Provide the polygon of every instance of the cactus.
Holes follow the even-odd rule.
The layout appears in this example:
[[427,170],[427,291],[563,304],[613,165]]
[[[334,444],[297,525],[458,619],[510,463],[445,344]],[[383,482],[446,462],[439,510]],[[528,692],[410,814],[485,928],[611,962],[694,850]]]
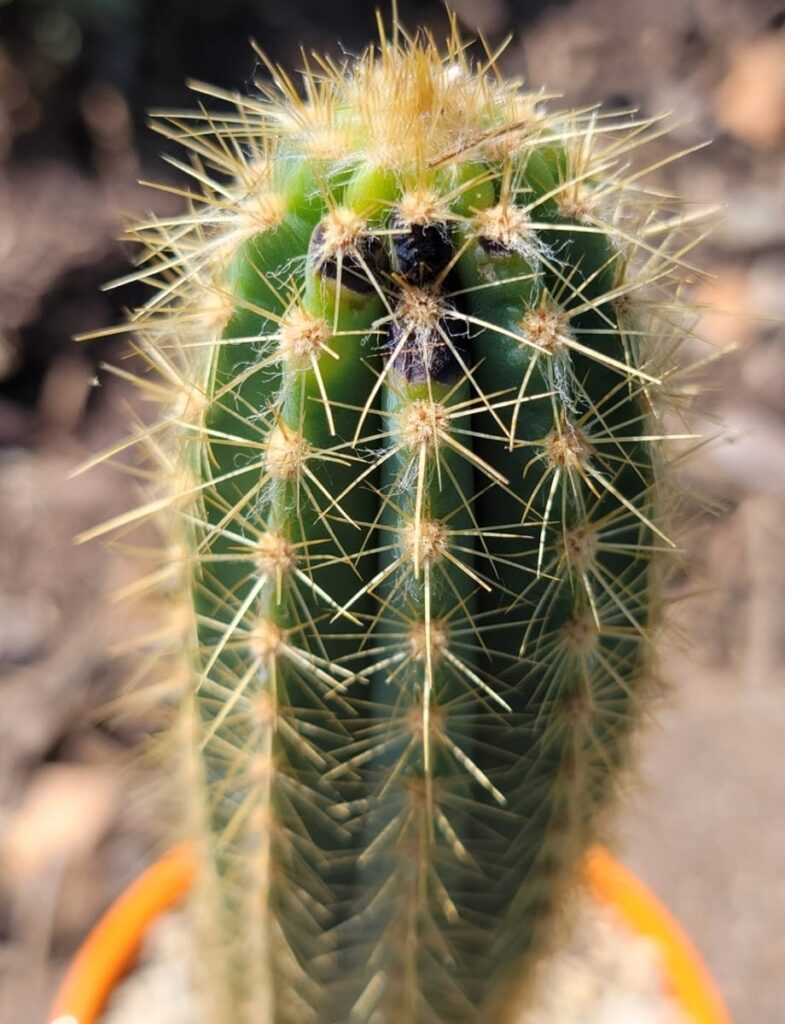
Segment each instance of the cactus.
[[147,252],[136,277],[153,285],[153,297],[129,321],[149,371],[136,380],[164,409],[159,421],[136,435],[157,470],[148,503],[113,526],[157,518],[170,544],[175,597],[189,611],[181,645],[191,666],[177,706],[189,767],[188,820],[204,865],[198,895],[199,945],[212,1020],[237,1024],[469,1024],[510,1019],[528,966],[545,947],[581,857],[600,830],[635,725],[651,693],[651,647],[660,601],[658,555],[672,546],[663,523],[665,404],[673,399],[680,339],[679,293],[693,239],[677,200],[647,190],[627,167],[628,154],[662,134],[661,123],[588,111],[547,113],[541,97],[497,76],[493,55],[473,65],[455,28],[443,55],[427,33],[408,38],[396,25],[393,38],[343,66],[322,58],[307,65],[299,87],[278,67],[252,97],[204,91],[230,106],[224,114],[164,115],[157,127],[190,150],[187,212],[135,228]]

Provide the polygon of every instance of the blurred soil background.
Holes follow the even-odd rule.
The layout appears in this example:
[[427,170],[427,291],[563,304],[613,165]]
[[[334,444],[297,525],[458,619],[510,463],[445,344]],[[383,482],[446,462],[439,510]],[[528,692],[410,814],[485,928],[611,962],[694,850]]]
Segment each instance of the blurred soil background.
[[[42,1022],[52,987],[88,927],[149,854],[157,827],[145,790],[128,784],[127,751],[146,731],[142,718],[109,716],[107,706],[128,683],[136,666],[126,648],[135,635],[158,628],[153,607],[114,602],[111,595],[144,573],[138,559],[95,542],[75,546],[76,534],[134,505],[135,480],[105,467],[70,479],[73,467],[125,434],[134,397],[99,365],[123,360],[123,336],[76,345],[71,336],[110,325],[143,296],[136,286],[103,293],[99,285],[128,271],[133,250],[115,241],[126,218],[177,210],[177,197],[137,186],[139,177],[177,185],[177,172],[158,159],[167,144],[144,128],[146,109],[193,106],[184,78],[249,89],[257,66],[247,42],[253,36],[276,61],[298,64],[298,45],[355,52],[374,34],[374,7],[295,0],[276,5],[260,0],[0,0],[0,955],[2,1024]],[[682,467],[689,494],[683,573],[674,585],[673,636],[662,665],[671,690],[644,742],[643,766],[621,815],[620,851],[673,908],[697,943],[725,993],[736,1024],[783,1024],[785,1017],[785,350],[781,319],[785,313],[785,8],[770,0],[453,0],[467,31],[484,31],[494,42],[514,32],[501,67],[563,95],[566,104],[675,113],[675,132],[645,155],[652,161],[711,139],[713,144],[657,171],[657,182],[702,203],[725,207],[721,225],[696,257],[709,274],[694,290],[702,309],[697,330],[717,350],[736,350],[707,370],[698,403],[705,432],[713,437],[721,420],[729,432]],[[423,21],[440,32],[446,21],[440,3],[400,3],[405,22]],[[706,354],[697,340],[690,354]]]

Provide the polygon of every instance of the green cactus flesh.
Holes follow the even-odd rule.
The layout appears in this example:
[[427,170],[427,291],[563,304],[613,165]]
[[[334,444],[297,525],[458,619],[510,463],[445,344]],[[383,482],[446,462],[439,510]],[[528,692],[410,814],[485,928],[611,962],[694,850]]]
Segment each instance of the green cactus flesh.
[[207,927],[201,937],[215,1020],[264,1024],[452,1024],[504,1020],[613,791],[630,732],[649,691],[651,637],[658,606],[655,554],[670,545],[661,525],[663,402],[676,370],[677,293],[690,243],[677,204],[643,189],[639,174],[623,176],[629,152],[660,133],[659,125],[586,113],[545,114],[537,97],[470,63],[456,34],[442,57],[428,36],[382,46],[343,68],[326,61],[304,75],[304,99],[281,71],[257,98],[233,97],[231,112],[197,119],[170,115],[160,130],[188,146],[201,195],[182,216],[141,226],[156,295],[135,319],[143,355],[173,394],[173,405],[147,439],[171,495],[152,502],[187,555],[192,670],[182,705],[203,790],[199,815]]

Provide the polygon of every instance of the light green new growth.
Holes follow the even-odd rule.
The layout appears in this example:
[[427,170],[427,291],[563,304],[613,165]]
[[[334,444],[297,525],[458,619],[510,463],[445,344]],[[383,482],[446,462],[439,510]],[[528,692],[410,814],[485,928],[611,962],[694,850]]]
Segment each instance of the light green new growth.
[[473,65],[456,32],[442,55],[427,34],[410,39],[396,26],[394,39],[343,66],[315,57],[296,86],[278,67],[252,98],[201,90],[231,105],[226,114],[164,115],[158,128],[190,151],[188,212],[136,228],[148,254],[138,273],[155,291],[131,322],[150,370],[138,383],[165,405],[164,416],[140,438],[161,474],[149,504],[118,525],[156,514],[187,568],[182,600],[191,606],[189,681],[180,700],[195,787],[187,796],[202,861],[200,945],[215,1024],[475,1024],[504,1021],[612,794],[630,733],[649,694],[651,643],[659,602],[655,556],[671,544],[662,526],[663,442],[673,435],[675,353],[681,338],[678,298],[694,239],[676,200],[648,190],[627,165],[636,150],[662,135],[661,123],[590,111],[546,113],[539,96],[497,76],[493,55]]

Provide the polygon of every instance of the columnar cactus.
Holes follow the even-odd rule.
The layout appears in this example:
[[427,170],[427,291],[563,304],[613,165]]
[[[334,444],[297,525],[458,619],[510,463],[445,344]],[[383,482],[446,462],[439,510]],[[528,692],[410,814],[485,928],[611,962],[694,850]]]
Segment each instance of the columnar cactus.
[[651,643],[659,603],[655,554],[671,545],[662,522],[664,396],[670,394],[680,333],[677,298],[691,243],[676,201],[647,190],[627,165],[629,153],[662,133],[659,124],[587,111],[549,114],[537,95],[497,76],[493,56],[473,66],[456,32],[442,55],[427,33],[410,39],[396,28],[396,37],[343,66],[314,58],[297,86],[278,67],[252,97],[207,93],[232,105],[224,114],[166,115],[158,127],[191,151],[186,213],[136,228],[147,254],[138,275],[156,290],[130,321],[150,370],[139,383],[163,401],[164,415],[140,437],[160,470],[150,502],[134,517],[161,516],[183,575],[191,668],[179,709],[190,743],[196,845],[203,856],[200,945],[213,1020],[222,1024],[467,1024],[506,1020],[615,786],[630,732],[649,693]]

